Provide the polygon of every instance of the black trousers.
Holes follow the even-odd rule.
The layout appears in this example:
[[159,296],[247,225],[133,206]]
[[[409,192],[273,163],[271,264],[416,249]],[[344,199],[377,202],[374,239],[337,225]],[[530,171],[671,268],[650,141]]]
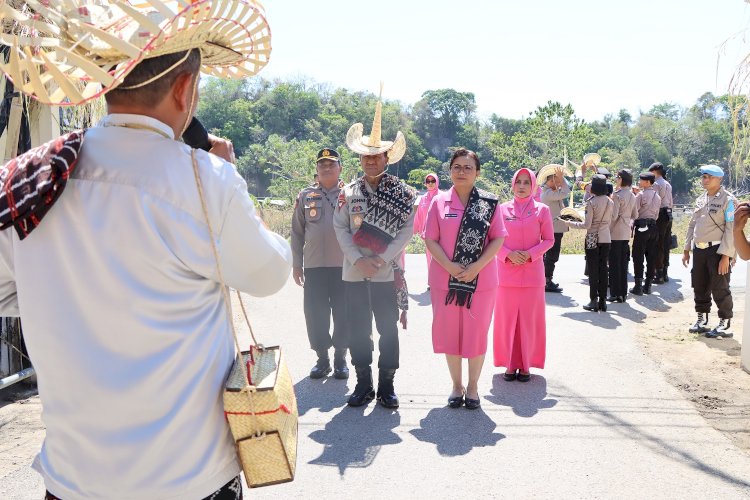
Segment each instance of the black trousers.
[[654,268],[657,252],[657,237],[658,235],[656,225],[653,224],[648,226],[646,231],[640,231],[641,228],[636,228],[634,233],[632,254],[633,258],[634,276],[636,281],[643,281],[644,275],[644,256],[646,261],[646,274],[645,279],[650,282],[653,281],[655,268]]
[[398,325],[399,313],[396,300],[396,292],[393,282],[362,282],[345,282],[348,323],[351,331],[350,342],[350,350],[353,366],[358,367],[366,367],[372,365],[374,345],[372,333],[372,321],[373,315],[379,336],[379,356],[378,367],[384,369],[399,369],[399,350]]
[[722,255],[718,253],[719,244],[705,249],[693,248],[693,265],[691,271],[691,282],[694,292],[695,312],[710,313],[712,295],[718,309],[718,314],[720,318],[728,319],[733,317],[733,302],[729,286],[730,273],[721,276],[718,272],[718,268]]
[[554,233],[554,245],[544,254],[543,259],[545,271],[545,277],[548,279],[552,279],[554,272],[556,263],[558,262],[561,248],[561,241],[564,233]]
[[669,261],[672,223],[671,216],[667,208],[661,208],[656,223],[658,236],[655,263],[655,269],[666,269],[669,265]]
[[[332,346],[337,349],[345,349],[349,347],[349,331],[346,312],[345,291],[341,267],[323,267],[319,268],[304,268],[305,281],[304,288],[304,312],[309,342],[312,349],[316,351],[326,351]],[[333,334],[330,333],[331,316],[333,319]]]
[[627,297],[627,276],[630,254],[629,240],[612,240],[609,256],[609,281],[610,295],[617,297]]
[[605,301],[608,284],[608,258],[610,250],[610,243],[599,243],[595,249],[585,249],[585,255],[589,276],[590,299],[593,301]]

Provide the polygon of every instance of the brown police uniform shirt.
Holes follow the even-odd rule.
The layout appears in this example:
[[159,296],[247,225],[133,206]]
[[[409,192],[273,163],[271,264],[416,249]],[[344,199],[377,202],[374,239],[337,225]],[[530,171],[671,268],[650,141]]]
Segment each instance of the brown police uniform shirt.
[[733,209],[731,216],[728,212],[730,199],[736,207],[737,201],[733,195],[721,187],[715,196],[711,197],[705,192],[697,198],[695,208],[688,226],[685,243],[684,250],[691,250],[698,244],[721,242],[717,253],[734,258],[735,252],[733,230]]
[[565,206],[564,200],[570,195],[570,190],[566,183],[563,181],[562,186],[556,190],[551,189],[545,184],[542,189],[540,200],[550,208],[550,212],[553,220],[553,227],[554,233],[563,233],[568,231],[569,227],[564,222],[556,219],[560,216],[561,211]]
[[585,214],[585,218],[583,222],[570,221],[566,222],[569,226],[581,229],[587,229],[587,233],[598,233],[598,243],[611,243],[610,224],[613,211],[613,202],[605,195],[592,196],[586,204]]
[[655,220],[658,218],[659,210],[661,203],[661,199],[652,184],[652,186],[641,190],[636,196],[636,203],[637,215],[636,219],[651,219]]
[[298,195],[292,220],[291,245],[293,256],[293,266],[306,268],[329,267],[343,267],[343,253],[337,240],[333,224],[333,219],[337,201],[341,188],[338,184],[328,191],[318,184],[303,189]]
[[[368,207],[366,195],[360,191],[360,183],[356,180],[342,187],[343,199],[338,205],[334,219],[334,226],[339,243],[344,253],[344,259],[342,276],[344,281],[351,282],[359,282],[365,279],[354,265],[359,258],[374,256],[374,252],[368,248],[360,247],[354,243],[353,236],[357,231],[362,223],[367,212]],[[416,211],[413,207],[407,221],[380,256],[387,263],[371,278],[371,282],[386,282],[394,280],[394,274],[391,262],[399,260],[402,253],[411,239]],[[370,195],[376,191],[365,181],[365,187]]]
[[656,191],[659,196],[660,196],[661,202],[660,208],[673,208],[672,186],[667,180],[662,177],[657,177],[653,187]]
[[632,221],[637,218],[638,214],[636,206],[636,197],[632,192],[631,186],[618,188],[612,195],[613,207],[613,212],[610,227],[611,237],[613,241],[630,240],[631,232]]

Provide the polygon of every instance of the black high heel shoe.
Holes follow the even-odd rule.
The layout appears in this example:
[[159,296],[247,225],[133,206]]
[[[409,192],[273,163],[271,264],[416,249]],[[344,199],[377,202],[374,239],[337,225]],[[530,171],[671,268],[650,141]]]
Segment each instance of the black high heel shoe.
[[607,305],[605,300],[602,300],[600,299],[598,306],[599,311],[606,312],[607,310]]

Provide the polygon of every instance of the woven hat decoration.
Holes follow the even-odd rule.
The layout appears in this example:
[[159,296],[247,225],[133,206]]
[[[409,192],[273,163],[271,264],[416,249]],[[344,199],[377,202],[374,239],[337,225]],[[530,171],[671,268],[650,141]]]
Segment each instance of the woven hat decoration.
[[28,0],[11,4],[10,0],[0,0],[0,18],[3,22],[0,44],[10,47],[8,61],[0,61],[0,67],[18,89],[42,102],[57,105],[80,105],[117,87],[140,61],[149,58],[199,48],[202,58],[202,72],[222,78],[243,78],[255,75],[268,63],[271,50],[271,33],[261,4],[255,0],[56,0]]
[[602,160],[601,156],[597,153],[589,153],[583,156],[583,162],[586,167],[592,167],[590,166],[596,167]]
[[369,136],[363,136],[363,123],[357,123],[352,125],[347,133],[346,142],[349,149],[358,154],[365,155],[375,155],[387,152],[388,156],[388,164],[392,164],[397,162],[404,156],[406,149],[406,143],[405,138],[401,131],[398,131],[394,142],[381,140],[382,93],[383,84],[381,81],[379,98],[376,105],[375,116],[373,120],[372,130]]
[[585,220],[583,215],[579,212],[573,208],[569,207],[566,207],[561,210],[560,214],[560,218],[565,220],[581,222]]
[[569,177],[573,176],[570,170],[558,164],[548,164],[541,168],[537,174],[537,185],[543,185],[546,181],[548,177],[555,174],[557,169],[559,168],[563,169],[563,175]]

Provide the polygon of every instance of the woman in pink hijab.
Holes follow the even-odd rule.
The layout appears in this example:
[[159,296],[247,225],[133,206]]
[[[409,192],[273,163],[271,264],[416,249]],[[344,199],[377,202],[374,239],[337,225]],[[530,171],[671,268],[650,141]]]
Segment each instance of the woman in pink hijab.
[[[506,233],[497,210],[499,203],[496,195],[474,187],[480,172],[480,163],[476,153],[460,147],[454,153],[449,164],[453,188],[437,195],[429,207],[425,231],[425,241],[432,254],[429,270],[430,295],[433,309],[432,339],[434,352],[445,354],[453,386],[447,403],[452,409],[464,405],[468,409],[480,408],[478,383],[487,348],[487,339],[496,296],[497,276],[496,255]],[[462,381],[462,359],[468,359],[468,385],[464,388]]]
[[537,189],[535,176],[528,168],[521,168],[515,174],[512,181],[513,200],[499,205],[498,209],[505,225],[508,235],[498,254],[499,284],[494,315],[494,365],[507,367],[503,378],[507,381],[518,380],[524,382],[530,380],[530,367],[543,369],[546,355],[545,288],[545,276],[542,256],[554,245],[554,232],[552,219],[548,206],[534,199]]
[[[419,198],[418,207],[415,216],[413,234],[417,234],[424,240],[425,238],[424,233],[428,210],[433,198],[440,192],[439,187],[439,181],[438,177],[433,171],[426,175],[424,183],[427,192]],[[430,264],[431,256],[428,248],[425,251],[428,269]]]

